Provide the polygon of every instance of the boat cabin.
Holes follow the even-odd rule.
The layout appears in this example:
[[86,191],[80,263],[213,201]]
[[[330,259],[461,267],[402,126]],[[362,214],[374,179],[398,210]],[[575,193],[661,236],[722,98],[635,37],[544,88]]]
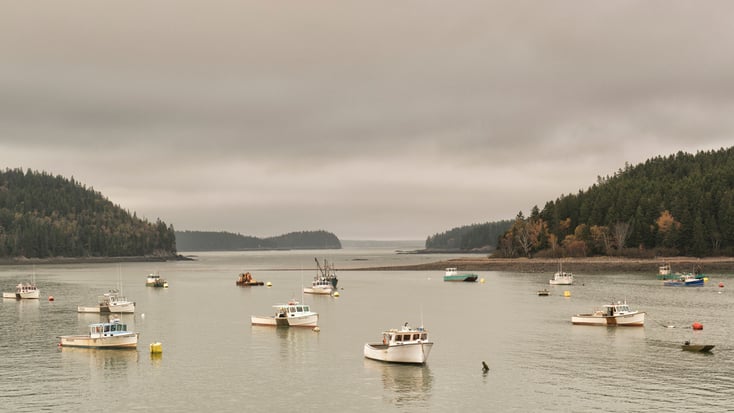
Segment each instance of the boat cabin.
[[276,317],[291,317],[305,313],[310,313],[310,305],[301,304],[296,301],[292,301],[285,305],[277,305],[273,308],[277,308]]
[[399,330],[393,329],[383,332],[383,344],[399,345],[403,344],[427,341],[428,339],[428,333],[422,326],[414,329],[406,325]]
[[122,323],[118,320],[113,320],[112,322],[104,323],[97,323],[89,325],[90,331],[90,337],[93,338],[108,337],[120,334],[124,334],[128,333],[127,326],[126,324]]
[[630,307],[625,303],[618,302],[617,304],[604,305],[604,315],[609,316],[613,316],[627,314],[634,313],[634,311],[630,309]]

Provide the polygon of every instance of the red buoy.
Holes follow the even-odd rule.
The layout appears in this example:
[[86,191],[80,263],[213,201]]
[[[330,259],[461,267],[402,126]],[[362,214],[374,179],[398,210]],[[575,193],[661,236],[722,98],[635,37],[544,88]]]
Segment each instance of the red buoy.
[[48,299],[48,301],[54,301],[54,297],[53,296],[49,296]]
[[701,323],[695,322],[692,325],[693,330],[701,330],[703,329],[703,325]]
[[721,288],[725,287],[724,286],[723,282],[721,282],[717,285]]

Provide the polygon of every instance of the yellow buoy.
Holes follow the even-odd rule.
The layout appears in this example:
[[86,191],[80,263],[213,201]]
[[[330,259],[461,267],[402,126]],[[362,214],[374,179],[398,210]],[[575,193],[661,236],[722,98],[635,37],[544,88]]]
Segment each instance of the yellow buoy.
[[571,292],[567,290],[565,292],[564,290],[563,296],[565,297],[569,297],[571,296]]
[[162,352],[162,343],[158,342],[156,342],[150,344],[150,350],[151,354],[161,354]]
[[316,332],[320,332],[320,328],[317,326],[313,328],[313,331]]
[[334,292],[333,296],[335,297],[339,297],[340,295],[341,294],[337,291],[338,292]]
[[271,287],[272,285],[272,283],[271,282],[267,282],[266,285],[267,287]]
[[483,278],[482,278],[478,281],[481,283],[485,283],[485,279]]
[[705,277],[703,278],[704,282],[708,282],[709,281],[708,277]]

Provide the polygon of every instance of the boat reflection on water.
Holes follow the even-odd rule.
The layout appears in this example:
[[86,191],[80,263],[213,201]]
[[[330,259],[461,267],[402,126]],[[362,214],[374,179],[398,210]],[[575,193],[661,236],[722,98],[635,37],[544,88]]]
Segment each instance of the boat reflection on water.
[[73,363],[81,363],[88,362],[91,372],[100,372],[105,376],[112,376],[125,375],[129,369],[137,363],[139,358],[139,353],[136,348],[124,349],[101,349],[70,347],[59,347],[64,362]]
[[433,376],[428,365],[411,365],[387,363],[368,359],[364,359],[364,364],[365,368],[380,373],[384,388],[383,396],[386,402],[393,404],[399,407],[419,407],[423,405],[429,406],[428,399],[431,397]]

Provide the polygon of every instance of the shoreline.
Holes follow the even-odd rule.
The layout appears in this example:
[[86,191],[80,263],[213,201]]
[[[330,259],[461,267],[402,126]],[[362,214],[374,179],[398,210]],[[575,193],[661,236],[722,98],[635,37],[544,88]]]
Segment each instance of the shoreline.
[[463,257],[453,259],[421,264],[394,266],[351,268],[342,268],[341,271],[443,271],[448,267],[455,267],[462,271],[509,271],[525,273],[555,273],[558,269],[560,261],[563,265],[564,270],[574,273],[604,273],[619,271],[654,274],[658,273],[659,266],[666,263],[671,265],[674,272],[692,272],[696,266],[700,267],[704,273],[734,273],[734,257],[709,257],[705,258],[685,257],[659,257],[651,259],[647,259],[612,257],[596,257],[553,259],[537,258],[508,258]]
[[155,262],[178,261],[192,261],[195,259],[179,254],[174,256],[136,256],[114,257],[62,257],[40,258],[27,258],[23,257],[7,258],[0,258],[0,266],[44,265],[47,264],[51,265],[66,264],[86,264],[109,263],[142,262]]

